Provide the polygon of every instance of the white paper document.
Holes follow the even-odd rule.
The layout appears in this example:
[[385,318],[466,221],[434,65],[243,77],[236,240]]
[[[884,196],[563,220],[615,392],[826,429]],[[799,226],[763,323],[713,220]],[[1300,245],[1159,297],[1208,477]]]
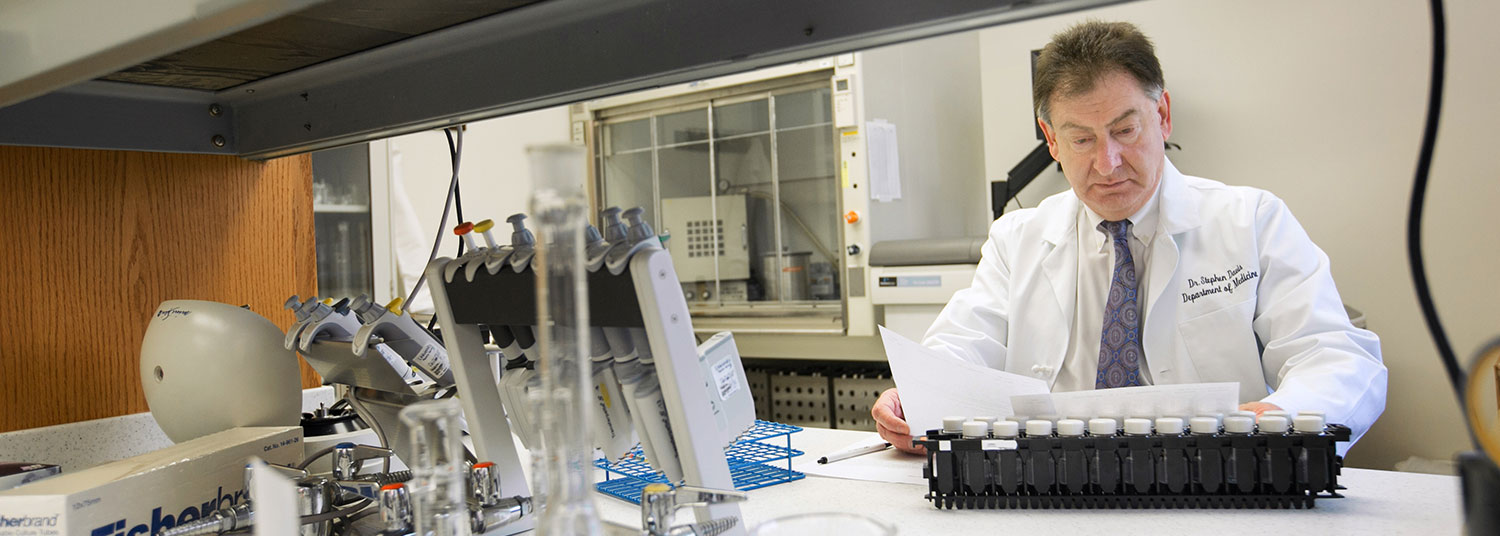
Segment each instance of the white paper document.
[[1189,418],[1199,415],[1228,414],[1238,407],[1238,382],[1182,384],[1118,388],[1099,390],[1012,396],[1012,406],[1016,415],[1031,416],[1051,415],[1080,418],[1106,417],[1117,418],[1134,417],[1151,418],[1169,416]]
[[896,126],[883,119],[876,119],[866,123],[867,159],[869,166],[869,190],[872,199],[884,203],[902,198],[898,147]]
[[942,355],[881,325],[880,330],[892,374],[900,394],[901,404],[913,436],[921,436],[928,430],[940,427],[944,416],[987,416],[1004,417],[1013,415],[1011,397],[1016,395],[1043,394],[1049,392],[1047,383],[1038,379],[993,369]]
[[[810,475],[837,478],[919,485],[928,486],[927,480],[922,475],[923,456],[905,453],[894,448],[890,448],[879,452],[861,455],[821,465],[814,460],[829,453],[810,453],[803,460],[794,465],[793,469]],[[837,452],[875,444],[884,444],[885,440],[874,433],[870,433],[868,438],[860,440],[830,452]]]

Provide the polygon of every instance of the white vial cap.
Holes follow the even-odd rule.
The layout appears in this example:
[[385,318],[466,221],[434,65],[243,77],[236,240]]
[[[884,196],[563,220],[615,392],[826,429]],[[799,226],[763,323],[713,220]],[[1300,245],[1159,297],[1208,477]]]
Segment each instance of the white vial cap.
[[1294,430],[1298,433],[1315,434],[1324,432],[1324,420],[1322,416],[1318,415],[1312,415],[1300,414],[1293,420]]
[[1288,428],[1288,420],[1285,416],[1267,415],[1263,414],[1259,422],[1260,431],[1264,434],[1282,434],[1287,432]]
[[962,423],[962,436],[967,439],[982,438],[987,437],[989,430],[989,425],[985,422],[974,420]]
[[1027,436],[1036,437],[1051,436],[1053,425],[1052,421],[1040,419],[1027,420],[1025,429]]
[[1004,438],[1013,438],[1017,436],[1019,432],[1019,423],[1007,420],[994,422],[993,429],[993,433],[995,437]]
[[963,423],[968,420],[966,417],[958,416],[949,416],[942,419],[942,432],[947,433],[961,433]]
[[1057,422],[1057,432],[1059,436],[1068,437],[1077,437],[1083,435],[1085,427],[1084,421],[1076,419],[1062,419]]
[[1156,420],[1156,428],[1159,435],[1177,435],[1182,434],[1184,427],[1183,419],[1176,417],[1161,417]]
[[1190,429],[1193,434],[1202,435],[1207,435],[1217,433],[1218,429],[1219,421],[1212,417],[1196,417],[1190,420]]
[[992,424],[998,420],[998,418],[993,416],[976,416],[971,420],[983,422],[987,424]]
[[1308,415],[1313,416],[1317,416],[1326,420],[1326,412],[1322,411],[1314,410],[1302,410],[1297,412],[1296,416],[1303,416]]
[[1223,413],[1219,413],[1216,412],[1212,413],[1201,413],[1195,417],[1206,417],[1215,419],[1216,424],[1222,424],[1223,419],[1226,415]]
[[1253,419],[1247,416],[1233,415],[1225,418],[1223,426],[1226,433],[1237,434],[1249,434],[1253,433],[1255,424]]
[[1233,416],[1238,416],[1247,417],[1252,419],[1252,422],[1256,417],[1256,413],[1252,411],[1240,410],[1235,410],[1228,415]]
[[1277,416],[1289,419],[1292,417],[1288,412],[1281,410],[1268,410],[1261,413],[1261,417],[1272,416]]
[[1152,431],[1152,421],[1148,419],[1138,418],[1126,418],[1124,424],[1124,429],[1126,434],[1139,436],[1150,435]]
[[1112,436],[1118,431],[1116,420],[1112,418],[1096,418],[1088,420],[1088,428],[1090,433],[1097,436]]

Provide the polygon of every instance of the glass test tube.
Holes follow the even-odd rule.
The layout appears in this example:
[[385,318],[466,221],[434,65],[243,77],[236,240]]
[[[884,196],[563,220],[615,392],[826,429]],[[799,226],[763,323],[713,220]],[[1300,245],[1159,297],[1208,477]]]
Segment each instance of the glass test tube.
[[588,203],[584,189],[586,156],[581,148],[569,145],[546,145],[527,149],[535,189],[531,202],[531,213],[539,221],[536,255],[531,264],[537,274],[538,340],[542,350],[537,369],[541,390],[540,421],[544,460],[537,488],[544,491],[546,497],[537,526],[538,534],[603,534],[590,490],[592,471],[591,412],[585,410],[592,400],[588,293],[586,274],[585,233]]

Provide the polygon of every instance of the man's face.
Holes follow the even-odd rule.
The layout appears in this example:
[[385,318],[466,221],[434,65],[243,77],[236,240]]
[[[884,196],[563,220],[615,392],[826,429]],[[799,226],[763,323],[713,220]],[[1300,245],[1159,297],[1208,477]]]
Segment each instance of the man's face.
[[1106,220],[1115,221],[1127,218],[1144,206],[1158,185],[1164,164],[1164,143],[1171,131],[1169,96],[1164,89],[1159,102],[1151,100],[1132,76],[1121,70],[1100,78],[1091,92],[1072,97],[1054,96],[1051,101],[1051,125],[1039,120],[1052,156],[1059,162],[1067,179],[1078,198]]

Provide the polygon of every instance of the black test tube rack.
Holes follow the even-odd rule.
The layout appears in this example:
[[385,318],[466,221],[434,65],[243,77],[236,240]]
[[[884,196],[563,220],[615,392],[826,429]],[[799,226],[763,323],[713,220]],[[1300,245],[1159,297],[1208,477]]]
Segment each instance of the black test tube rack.
[[928,449],[923,471],[930,487],[925,497],[940,509],[1096,509],[1251,508],[1268,509],[1313,508],[1316,498],[1342,498],[1337,480],[1342,464],[1335,443],[1349,441],[1351,430],[1344,425],[1330,424],[1319,434],[1185,434],[1133,436],[1124,435],[1060,437],[1055,434],[1036,437],[1021,435],[1010,440],[992,438],[964,438],[959,434],[933,430],[913,442]]

